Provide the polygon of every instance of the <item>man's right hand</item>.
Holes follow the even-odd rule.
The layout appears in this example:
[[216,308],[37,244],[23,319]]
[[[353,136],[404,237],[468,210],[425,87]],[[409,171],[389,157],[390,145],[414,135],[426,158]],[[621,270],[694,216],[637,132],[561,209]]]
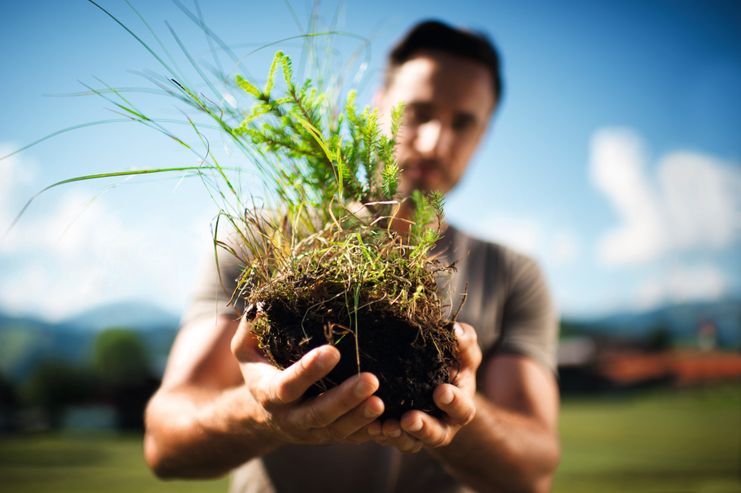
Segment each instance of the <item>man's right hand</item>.
[[243,318],[231,342],[231,350],[239,362],[245,385],[259,408],[258,423],[278,441],[285,443],[320,444],[336,442],[359,443],[373,439],[367,432],[368,425],[374,422],[384,411],[384,405],[380,398],[372,395],[379,387],[378,379],[371,373],[360,373],[316,397],[306,400],[301,399],[305,392],[315,383],[324,377],[336,366],[340,359],[340,353],[334,346],[326,345],[314,349],[288,368],[281,370],[272,365],[261,353],[250,322]]

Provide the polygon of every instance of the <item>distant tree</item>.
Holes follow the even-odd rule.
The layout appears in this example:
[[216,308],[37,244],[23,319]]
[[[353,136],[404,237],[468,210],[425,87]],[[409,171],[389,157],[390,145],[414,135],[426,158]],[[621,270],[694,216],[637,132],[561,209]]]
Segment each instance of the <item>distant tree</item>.
[[559,334],[561,338],[567,337],[571,337],[584,335],[590,332],[589,327],[583,323],[577,321],[566,319],[561,319],[559,327]]
[[49,425],[53,429],[58,429],[61,425],[65,410],[71,405],[93,401],[95,394],[95,378],[88,368],[80,367],[61,360],[46,360],[38,365],[29,376],[24,387],[24,394],[26,402],[31,405],[40,407],[44,412]]
[[658,325],[649,330],[645,339],[645,345],[647,350],[653,352],[660,352],[670,350],[673,346],[673,339],[672,334],[668,327],[662,325]]
[[93,367],[98,379],[101,394],[115,407],[119,429],[143,428],[143,411],[147,401],[158,385],[158,380],[152,376],[150,360],[146,345],[135,331],[123,328],[111,328],[100,333],[95,340],[93,354]]
[[0,433],[6,431],[11,431],[13,427],[13,420],[18,403],[17,391],[14,385],[10,380],[6,378],[4,374],[0,371]]
[[101,332],[95,340],[93,354],[93,368],[101,384],[105,386],[118,386],[140,381],[150,376],[150,363],[147,348],[137,333],[132,330],[123,328],[111,328]]

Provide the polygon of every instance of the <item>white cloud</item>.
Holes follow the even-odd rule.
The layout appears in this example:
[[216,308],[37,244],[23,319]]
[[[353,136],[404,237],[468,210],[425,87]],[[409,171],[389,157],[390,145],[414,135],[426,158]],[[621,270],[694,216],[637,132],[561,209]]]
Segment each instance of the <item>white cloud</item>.
[[578,259],[582,252],[581,242],[578,237],[574,233],[567,231],[562,231],[553,235],[552,246],[550,249],[550,259],[554,265],[560,266],[569,264]]
[[[0,234],[4,233],[19,210],[20,205],[12,199],[17,196],[19,190],[26,190],[33,181],[36,174],[36,167],[27,160],[21,160],[16,156],[12,156],[8,158],[0,161]],[[0,143],[0,156],[4,156],[13,151],[17,147],[7,144]]]
[[[98,304],[125,299],[144,299],[176,309],[183,304],[195,281],[195,261],[207,249],[209,234],[207,215],[197,218],[198,228],[192,226],[191,219],[185,225],[162,215],[153,215],[135,220],[124,218],[122,212],[111,207],[104,195],[93,199],[91,194],[62,189],[60,194],[51,194],[28,215],[23,217],[10,234],[0,242],[0,305],[6,310],[17,313],[32,313],[53,319],[60,319]],[[26,199],[39,185],[33,183],[31,169],[23,160],[15,159],[0,163],[0,225],[4,230],[17,212],[18,202]]]
[[644,264],[670,252],[687,251],[717,251],[731,246],[739,239],[741,202],[741,171],[738,166],[704,154],[685,152],[673,153],[661,158],[655,178],[647,169],[648,161],[641,138],[630,129],[603,129],[594,134],[591,144],[590,177],[594,186],[604,194],[617,213],[621,224],[606,233],[599,239],[598,256],[603,263],[610,266]]
[[667,156],[661,161],[658,171],[658,181],[668,223],[672,226],[667,230],[669,243],[678,248],[707,248],[716,250],[731,245],[741,232],[741,171],[710,156],[684,152],[676,152]]
[[723,272],[717,266],[708,263],[691,266],[676,266],[658,276],[644,281],[637,290],[635,300],[637,307],[644,309],[653,308],[665,303],[679,303],[691,301],[704,301],[717,299],[726,293],[729,284]]

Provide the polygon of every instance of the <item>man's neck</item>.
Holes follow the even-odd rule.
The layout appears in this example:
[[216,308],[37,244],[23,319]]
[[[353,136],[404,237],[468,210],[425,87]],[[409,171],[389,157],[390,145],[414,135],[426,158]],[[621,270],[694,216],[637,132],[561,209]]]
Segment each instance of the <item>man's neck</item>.
[[[391,217],[390,229],[394,231],[401,236],[404,240],[408,239],[412,226],[414,223],[414,215],[415,209],[413,203],[409,200],[402,201],[392,218]],[[440,233],[444,232],[447,228],[447,225],[444,220],[439,225]],[[438,226],[437,224],[430,224],[427,226],[433,228]]]
[[414,213],[414,207],[409,200],[402,201],[395,211],[391,219],[390,228],[402,237],[402,238],[407,239],[413,223]]

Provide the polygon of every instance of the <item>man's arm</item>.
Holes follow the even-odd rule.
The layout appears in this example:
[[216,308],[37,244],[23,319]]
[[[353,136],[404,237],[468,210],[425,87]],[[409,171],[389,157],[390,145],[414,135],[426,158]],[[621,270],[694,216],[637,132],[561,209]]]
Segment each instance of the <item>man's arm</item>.
[[383,403],[372,395],[378,387],[378,379],[367,373],[355,376],[320,397],[303,402],[299,399],[308,387],[328,373],[339,362],[339,354],[335,348],[326,345],[313,350],[289,368],[278,370],[260,358],[248,323],[244,320],[240,323],[227,316],[220,316],[215,323],[200,322],[187,325],[179,333],[170,355],[161,387],[149,403],[146,412],[145,456],[148,463],[157,475],[164,478],[185,477],[213,477],[221,475],[252,458],[263,454],[284,443],[360,442],[369,439],[363,429],[383,412]]
[[433,449],[433,454],[443,461],[453,474],[478,491],[508,491],[545,492],[550,491],[553,476],[559,461],[560,451],[557,426],[558,416],[558,390],[553,376],[529,357],[504,355],[492,358],[486,366],[483,392],[475,395],[476,417],[458,433],[449,446]]
[[[246,421],[255,406],[250,402],[249,393],[240,391],[241,378],[238,363],[229,350],[230,341],[237,328],[237,322],[228,316],[219,316],[215,323],[207,320],[196,321],[181,328],[171,351],[161,387],[149,402],[145,414],[146,429],[144,445],[146,461],[159,477],[214,477],[224,473],[250,457],[267,451],[276,444],[267,439],[254,441],[247,436],[229,433],[229,416],[242,415]],[[249,426],[244,432],[249,435]],[[253,434],[259,431],[254,426]]]

